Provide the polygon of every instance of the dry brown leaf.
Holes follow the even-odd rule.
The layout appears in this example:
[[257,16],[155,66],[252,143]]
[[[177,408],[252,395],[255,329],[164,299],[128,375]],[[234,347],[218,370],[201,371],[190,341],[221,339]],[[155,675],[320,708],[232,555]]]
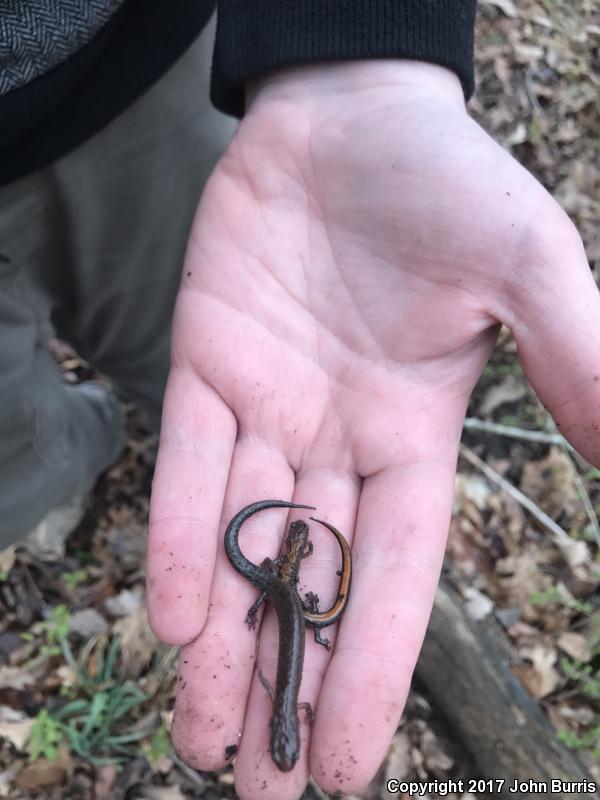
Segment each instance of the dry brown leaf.
[[454,760],[445,752],[438,738],[430,728],[423,732],[421,743],[421,748],[425,758],[425,763],[429,772],[437,777],[441,778],[445,777],[454,764]]
[[57,561],[64,557],[66,541],[71,533],[77,526],[83,517],[88,505],[88,497],[86,493],[81,493],[73,498],[68,502],[48,512],[41,522],[23,539],[21,545],[33,555],[42,560]]
[[573,705],[568,702],[560,702],[555,705],[550,706],[549,711],[550,720],[555,728],[559,729],[567,727],[572,730],[576,730],[581,726],[587,726],[593,723],[595,716],[594,710],[588,706],[577,706]]
[[59,682],[61,687],[69,688],[75,684],[77,680],[77,678],[72,668],[66,664],[62,664],[57,668],[56,672],[56,676]]
[[555,541],[558,547],[569,565],[572,569],[583,566],[590,563],[591,557],[589,545],[585,541],[572,539],[569,536]]
[[127,677],[137,679],[148,664],[159,645],[158,641],[151,631],[148,621],[145,607],[141,607],[132,614],[126,617],[120,618],[113,627],[113,632],[121,636],[121,651],[122,661]]
[[14,797],[14,777],[18,771],[18,766],[16,763],[14,766],[6,770],[0,772],[0,797]]
[[513,93],[512,84],[512,72],[507,58],[499,54],[494,60],[494,70],[496,75],[501,82],[505,94],[509,95]]
[[520,488],[528,497],[540,505],[546,513],[554,519],[563,513],[572,516],[582,509],[581,502],[574,481],[574,466],[569,456],[560,448],[553,446],[546,459],[535,461],[529,461],[524,464]]
[[592,655],[590,647],[585,637],[578,633],[566,631],[560,635],[557,642],[559,648],[572,658],[582,662],[587,662],[591,660]]
[[553,668],[556,661],[556,650],[539,642],[530,648],[523,648],[519,651],[521,656],[531,661],[531,665],[524,664],[513,667],[513,671],[517,674],[528,690],[536,699],[541,699],[556,689],[561,684],[561,675]]
[[130,570],[139,568],[143,563],[145,555],[147,535],[147,528],[136,520],[133,509],[125,506],[120,509],[111,509],[110,513],[116,520],[107,535],[107,543],[112,555],[119,561],[123,568]]
[[41,759],[23,768],[14,778],[14,785],[18,788],[27,790],[40,791],[65,784],[73,769],[73,762],[67,748],[60,747],[56,760],[52,761]]
[[187,800],[187,795],[183,793],[182,789],[178,786],[158,786],[149,784],[148,786],[139,787],[136,797],[140,800]]
[[117,774],[117,768],[114,764],[98,766],[95,771],[95,783],[94,787],[96,800],[110,800],[113,796],[113,787]]
[[557,187],[555,195],[562,207],[569,213],[573,215],[587,215],[592,213],[595,206],[593,199],[588,196],[585,191],[581,190],[571,178],[565,178]]
[[487,5],[494,6],[500,9],[507,17],[512,18],[516,18],[518,15],[517,10],[512,0],[480,0],[481,5]]
[[486,479],[476,473],[472,472],[467,474],[459,473],[456,475],[454,487],[454,498],[453,511],[455,514],[459,513],[464,509],[466,505],[473,504],[479,511],[487,508],[488,500],[492,493],[491,487]]
[[556,663],[555,662],[557,656],[554,642],[551,636],[542,632],[537,628],[523,622],[517,622],[509,628],[507,632],[513,641],[514,646],[517,652],[522,659],[532,661],[535,668],[536,665],[535,660],[544,667],[548,662]]
[[23,752],[28,741],[32,727],[34,723],[34,719],[24,719],[17,721],[4,721],[0,720],[0,737],[9,741],[19,752]]
[[124,589],[118,595],[109,597],[104,602],[104,607],[109,614],[114,617],[119,617],[128,615],[140,608],[144,600],[144,596],[143,591],[139,588],[132,590]]
[[3,665],[0,668],[0,688],[6,688],[23,689],[35,684],[36,680],[36,676],[22,667],[15,667]]
[[489,569],[485,553],[481,545],[476,543],[472,524],[467,519],[454,517],[451,521],[447,547],[448,554],[462,575],[469,579],[473,579],[479,572]]
[[538,45],[528,44],[518,42],[514,44],[514,50],[517,61],[522,64],[534,64],[544,56],[544,49]]
[[489,615],[494,610],[494,603],[485,595],[474,587],[466,587],[463,591],[463,595],[465,599],[465,609],[468,615],[473,619],[478,621],[483,619]]
[[600,609],[596,609],[585,621],[583,631],[590,646],[590,647],[594,653],[600,653]]
[[410,774],[411,760],[410,753],[411,747],[408,735],[405,730],[398,730],[394,736],[388,752],[385,769],[385,777],[384,786],[388,779],[395,778],[399,780],[403,780]]
[[518,647],[523,646],[532,645],[538,642],[543,635],[538,629],[524,622],[520,621],[509,627],[507,633]]
[[552,579],[540,570],[540,561],[543,555],[535,546],[528,544],[521,554],[497,560],[495,567],[495,575],[490,576],[490,594],[496,602],[504,606],[526,608],[530,605],[530,600],[533,592],[550,588],[552,584]]
[[516,125],[506,138],[505,136],[503,144],[510,148],[528,141],[529,135],[527,126],[521,122]]
[[[528,388],[523,378],[519,378],[513,375],[508,375],[498,383],[494,383],[487,391],[480,405],[480,413],[485,416],[489,415],[496,409],[506,403],[511,403],[521,399],[528,394]],[[524,138],[519,141],[525,141]]]
[[108,629],[108,625],[104,617],[94,608],[86,608],[78,611],[70,616],[69,625],[71,632],[75,633],[86,639],[99,634],[103,633]]
[[584,598],[588,597],[600,589],[599,573],[593,561],[590,560],[586,563],[571,567],[569,575],[565,576],[565,582],[568,588],[575,597],[580,598]]
[[[486,532],[490,535],[495,534],[500,537],[507,554],[519,555],[522,551],[523,541],[527,528],[527,521],[525,513],[521,505],[512,497],[503,491],[490,497],[489,502],[489,508],[492,514],[486,526]],[[501,466],[495,460],[490,465],[498,472],[502,474]]]

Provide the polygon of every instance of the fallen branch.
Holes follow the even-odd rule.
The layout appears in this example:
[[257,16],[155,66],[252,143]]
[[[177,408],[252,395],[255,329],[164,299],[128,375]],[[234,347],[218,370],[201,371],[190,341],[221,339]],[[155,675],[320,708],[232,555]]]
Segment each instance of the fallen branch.
[[[527,796],[527,800],[547,800],[549,796],[568,797],[572,800],[599,799],[598,793],[579,790],[551,793],[550,780],[579,781],[592,780],[577,756],[558,742],[555,733],[537,704],[510,670],[513,651],[505,633],[492,617],[477,622],[467,615],[463,602],[446,580],[441,581],[427,634],[417,666],[416,674],[474,759],[479,773],[489,779],[504,779],[505,783],[494,787],[493,797],[505,799]],[[509,791],[515,780],[539,782],[525,793]],[[548,792],[543,787],[544,781],[548,786]]]
[[573,448],[561,434],[541,431],[534,431],[482,420],[472,417],[467,417],[464,422],[464,428],[468,430],[476,430],[516,439],[557,445],[569,450],[573,450]]

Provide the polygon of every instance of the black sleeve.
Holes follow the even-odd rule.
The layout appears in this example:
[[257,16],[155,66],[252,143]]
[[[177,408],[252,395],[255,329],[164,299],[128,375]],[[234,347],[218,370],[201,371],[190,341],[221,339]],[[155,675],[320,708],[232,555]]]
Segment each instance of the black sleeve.
[[459,76],[466,99],[473,93],[473,46],[476,0],[218,0],[218,23],[212,77],[211,98],[216,107],[231,115],[242,116],[244,112],[244,83],[261,77],[278,68],[321,61],[336,61],[353,59],[400,58],[426,61],[450,68]]

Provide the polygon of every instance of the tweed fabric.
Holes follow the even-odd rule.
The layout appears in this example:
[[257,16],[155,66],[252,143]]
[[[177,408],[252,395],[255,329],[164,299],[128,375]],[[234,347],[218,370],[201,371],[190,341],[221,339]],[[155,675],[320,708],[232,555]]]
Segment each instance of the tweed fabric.
[[125,0],[0,0],[0,96],[27,84],[62,63],[90,41],[111,18]]

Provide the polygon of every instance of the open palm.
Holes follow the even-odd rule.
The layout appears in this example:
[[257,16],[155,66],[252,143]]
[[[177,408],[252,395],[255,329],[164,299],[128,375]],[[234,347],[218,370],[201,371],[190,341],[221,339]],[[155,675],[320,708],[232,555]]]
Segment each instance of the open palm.
[[[226,747],[237,743],[236,784],[240,798],[296,798],[311,771],[324,790],[350,792],[365,784],[377,769],[401,715],[438,583],[450,515],[458,444],[467,400],[495,341],[500,321],[512,327],[528,377],[573,444],[599,464],[600,438],[594,423],[600,398],[600,303],[576,230],[543,189],[466,115],[458,81],[444,69],[425,64],[373,62],[285,71],[257,89],[249,111],[207,186],[193,226],[174,323],[172,360],[152,503],[148,574],[150,620],[159,638],[183,646],[173,736],[185,761],[203,770],[224,766]],[[222,535],[228,520],[245,504],[268,497],[309,504],[353,541],[354,585],[330,654],[308,639],[301,695],[317,712],[313,729],[304,724],[301,760],[290,774],[278,774],[267,751],[271,701],[254,674],[256,635],[243,625],[256,591],[232,569],[223,554]],[[337,543],[317,526],[312,530],[315,552],[301,567],[301,585],[320,594],[324,606],[336,595]],[[286,527],[284,512],[273,510],[255,516],[242,528],[241,548],[255,563],[278,552]],[[275,674],[277,629],[269,612],[262,625],[257,660],[267,677]]]

